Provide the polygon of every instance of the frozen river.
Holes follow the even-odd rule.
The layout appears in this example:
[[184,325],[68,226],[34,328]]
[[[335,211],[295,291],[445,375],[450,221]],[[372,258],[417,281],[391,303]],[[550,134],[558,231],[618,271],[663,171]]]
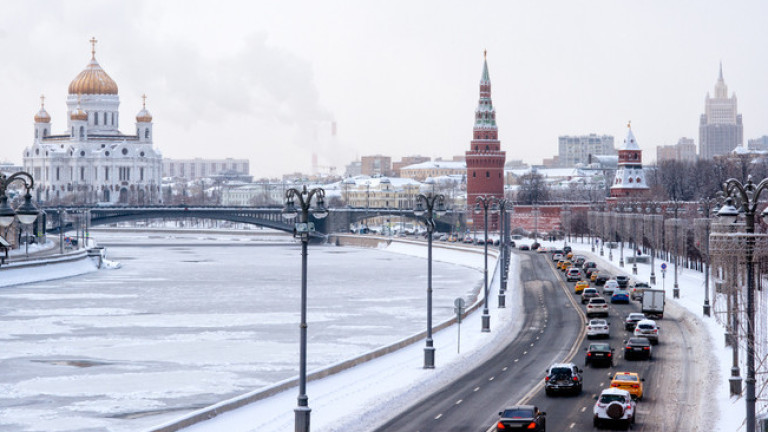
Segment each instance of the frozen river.
[[[123,263],[121,269],[103,270],[70,279],[0,288],[0,431],[136,431],[189,411],[298,375],[301,247],[288,236],[235,236],[222,234],[98,233],[93,236],[107,246],[109,259]],[[341,361],[426,329],[426,261],[422,258],[382,250],[310,245],[308,265],[308,371]],[[439,323],[453,315],[453,299],[461,296],[469,299],[476,294],[483,277],[476,267],[437,262],[433,264],[434,322]]]

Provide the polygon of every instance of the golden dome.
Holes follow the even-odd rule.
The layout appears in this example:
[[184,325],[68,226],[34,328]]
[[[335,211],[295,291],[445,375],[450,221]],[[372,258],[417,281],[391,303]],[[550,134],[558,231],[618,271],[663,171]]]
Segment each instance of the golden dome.
[[37,114],[34,117],[35,122],[38,123],[50,123],[51,119],[50,115],[47,112],[44,107],[44,99],[45,97],[41,95],[41,107]]
[[95,59],[95,39],[90,39],[93,46],[92,51],[92,59],[83,71],[78,74],[69,86],[69,94],[107,94],[118,95],[118,89],[117,85],[107,74],[101,67]]
[[146,95],[142,95],[143,101],[143,105],[142,110],[138,113],[136,117],[136,121],[140,123],[142,122],[146,122],[147,123],[152,122],[152,116],[146,109]]
[[88,115],[80,106],[80,95],[78,95],[78,104],[77,108],[73,111],[72,111],[70,115],[70,119],[74,121],[78,120],[81,121],[87,121],[88,119]]

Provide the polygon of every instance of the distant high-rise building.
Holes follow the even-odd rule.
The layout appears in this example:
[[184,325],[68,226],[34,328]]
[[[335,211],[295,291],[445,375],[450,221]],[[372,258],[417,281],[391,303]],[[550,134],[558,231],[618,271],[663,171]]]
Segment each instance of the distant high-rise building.
[[610,197],[617,198],[632,199],[644,197],[648,193],[649,188],[646,182],[642,162],[642,152],[632,132],[630,125],[628,125],[628,133],[623,146],[618,152],[618,168],[616,172],[613,184],[610,188]]
[[561,167],[571,167],[577,164],[589,164],[589,155],[616,155],[616,150],[614,147],[614,137],[609,135],[604,135],[588,134],[590,135],[570,136],[560,136],[558,144],[558,161]]
[[715,156],[729,153],[738,146],[743,145],[743,132],[742,115],[737,113],[737,99],[735,93],[728,97],[728,90],[723,78],[721,63],[718,80],[715,85],[715,95],[711,98],[708,92],[705,101],[705,113],[701,115],[700,121],[699,134],[700,149],[699,154],[702,159],[711,159]]
[[752,139],[748,140],[748,149],[751,150],[764,151],[768,151],[768,136],[763,136],[756,139]]
[[361,173],[372,177],[381,176],[391,176],[391,156],[375,155],[370,156],[361,156]]
[[690,162],[694,162],[696,159],[696,146],[693,139],[684,137],[679,139],[678,143],[675,145],[657,146],[657,155],[656,159],[657,163],[666,160],[673,160]]
[[237,174],[246,176],[249,175],[249,160],[228,158],[224,159],[207,159],[203,158],[181,159],[163,158],[163,177],[177,177],[189,180],[216,176]]
[[[483,68],[480,83],[480,98],[475,113],[475,119],[470,150],[466,152],[467,200],[468,220],[472,218],[474,227],[484,228],[484,216],[475,216],[472,211],[475,205],[476,197],[480,196],[504,198],[504,167],[506,155],[500,148],[500,144],[495,116],[495,109],[492,104],[491,93],[491,83],[486,59],[484,58]],[[489,228],[494,229],[498,226],[498,215],[489,215]]]

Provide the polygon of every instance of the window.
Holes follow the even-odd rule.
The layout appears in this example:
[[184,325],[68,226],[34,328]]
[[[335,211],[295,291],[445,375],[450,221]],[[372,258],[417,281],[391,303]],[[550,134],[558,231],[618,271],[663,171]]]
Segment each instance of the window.
[[140,181],[143,181],[144,179],[144,169],[142,166],[140,169]]
[[107,114],[105,111],[103,114],[103,124],[105,125],[109,124],[107,122]]
[[145,138],[147,138],[148,140],[149,136],[149,129],[146,129],[145,132]]
[[80,138],[84,138],[85,134],[85,130],[83,126],[80,127],[80,132],[79,134]]
[[83,181],[85,180],[85,167],[80,167],[80,180]]
[[489,178],[490,176],[490,172],[488,171],[486,171],[486,177]]
[[59,181],[60,179],[60,167],[56,167],[55,174],[56,172],[55,177],[56,181]]
[[105,167],[104,169],[105,177],[105,181],[109,181],[109,167]]
[[38,130],[35,130],[35,137],[37,140],[38,136]]
[[98,114],[96,111],[94,114],[94,125],[98,125],[99,123],[98,118]]
[[94,167],[93,172],[94,180],[98,180],[98,168]]
[[473,178],[477,177],[476,176],[476,172],[474,170],[472,174]]
[[43,128],[43,137],[47,137],[48,135],[48,131],[46,127],[44,130]]

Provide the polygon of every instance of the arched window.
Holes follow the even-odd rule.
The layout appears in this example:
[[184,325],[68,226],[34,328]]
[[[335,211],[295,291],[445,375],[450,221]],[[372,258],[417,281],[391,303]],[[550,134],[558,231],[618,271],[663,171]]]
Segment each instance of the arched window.
[[94,125],[98,125],[99,123],[98,119],[99,115],[98,117],[98,112],[94,112]]
[[489,178],[490,176],[490,172],[488,171],[486,171],[486,177]]
[[36,128],[35,133],[35,138],[38,138],[38,131]]
[[145,138],[147,138],[148,140],[149,136],[149,129],[146,129],[145,132]]
[[489,145],[486,145],[486,146],[485,150],[488,151],[489,149]]
[[84,138],[85,136],[85,129],[82,125],[80,128],[79,134],[80,138]]
[[46,127],[43,131],[43,137],[47,137],[48,135],[48,131]]
[[476,172],[474,170],[472,174],[473,178],[477,177],[476,176]]
[[75,130],[73,126],[72,129],[71,136],[73,136],[74,138],[75,134]]
[[103,124],[105,125],[109,124],[107,122],[107,114],[105,111],[103,114]]

